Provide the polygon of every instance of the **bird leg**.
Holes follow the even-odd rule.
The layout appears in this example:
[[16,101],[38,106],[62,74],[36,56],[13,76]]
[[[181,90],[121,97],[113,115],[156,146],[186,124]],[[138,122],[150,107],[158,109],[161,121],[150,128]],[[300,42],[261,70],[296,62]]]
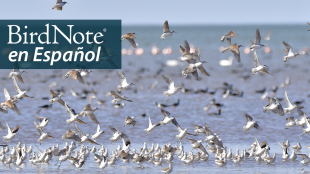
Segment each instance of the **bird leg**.
[[61,160],[59,167],[58,165],[58,170],[60,167],[62,162]]

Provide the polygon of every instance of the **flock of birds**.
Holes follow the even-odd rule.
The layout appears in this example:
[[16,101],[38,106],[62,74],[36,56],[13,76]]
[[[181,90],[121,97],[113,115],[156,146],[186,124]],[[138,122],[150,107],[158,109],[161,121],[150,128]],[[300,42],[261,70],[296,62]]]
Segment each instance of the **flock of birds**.
[[[163,118],[160,122],[153,123],[150,115],[148,116],[149,122],[148,127],[144,129],[147,137],[155,128],[169,124],[173,124],[179,133],[175,137],[179,144],[174,146],[170,143],[162,146],[152,143],[151,148],[147,148],[147,143],[145,142],[139,153],[134,147],[131,151],[131,142],[126,134],[110,125],[108,126],[113,135],[110,139],[112,144],[121,139],[123,146],[119,145],[115,150],[110,151],[103,145],[97,149],[96,145],[101,145],[96,142],[104,132],[101,128],[99,122],[94,113],[98,108],[91,108],[91,100],[96,98],[97,104],[103,105],[105,101],[99,100],[95,91],[91,91],[89,102],[85,107],[82,112],[78,113],[72,108],[62,99],[64,93],[58,93],[50,90],[51,99],[49,101],[51,105],[59,103],[67,113],[69,117],[65,120],[68,126],[68,130],[62,137],[66,142],[65,146],[61,149],[58,144],[41,151],[36,144],[37,152],[34,152],[32,145],[28,147],[20,142],[15,146],[10,149],[8,144],[13,139],[20,129],[20,125],[16,125],[12,130],[6,121],[5,126],[0,122],[0,130],[8,129],[8,134],[2,138],[6,144],[1,145],[0,156],[0,161],[7,165],[11,165],[15,164],[18,167],[22,166],[27,160],[33,164],[48,163],[55,158],[60,169],[62,162],[68,161],[77,168],[82,168],[92,155],[99,168],[104,169],[109,165],[114,167],[120,160],[126,163],[131,162],[138,165],[143,168],[142,164],[147,162],[161,167],[164,161],[170,165],[166,168],[160,169],[160,172],[169,173],[173,171],[173,160],[178,159],[186,164],[192,165],[200,161],[208,161],[211,152],[215,157],[215,164],[222,167],[226,166],[227,162],[230,160],[239,165],[242,161],[253,159],[259,162],[265,162],[268,164],[272,164],[276,162],[276,153],[270,155],[270,147],[266,141],[260,143],[255,137],[248,150],[242,150],[240,154],[238,148],[234,155],[231,149],[224,146],[223,142],[218,133],[211,131],[210,127],[206,124],[202,125],[195,125],[196,128],[194,132],[189,132],[187,128],[182,128],[177,121],[177,118],[173,116],[163,108],[171,106],[176,107],[179,105],[179,101],[172,105],[167,105],[160,103],[154,103],[160,108]],[[287,129],[293,126],[305,127],[302,133],[304,135],[310,132],[310,127],[309,120],[306,115],[302,110],[305,107],[301,106],[296,102],[292,104],[289,99],[286,90],[284,94],[284,99],[287,107],[282,107],[281,99],[273,97],[268,97],[268,93],[263,89],[257,93],[263,93],[264,98],[268,98],[269,103],[263,108],[263,112],[268,114],[273,113],[279,116],[283,116],[296,110],[300,116],[300,120],[291,117],[287,118],[287,124],[285,125]],[[188,63],[187,67],[180,73],[183,78],[187,77],[190,73],[198,82],[200,79],[198,72],[205,76],[211,76],[202,65],[207,62],[200,59],[200,51],[198,47],[192,53],[188,43],[185,39],[184,46],[180,46],[182,54],[179,58],[180,61]],[[0,104],[0,111],[7,114],[9,108],[20,116],[21,114],[17,105],[22,98],[34,98],[27,95],[27,91],[20,89],[17,82],[24,83],[22,76],[23,70],[15,69],[9,74],[9,79],[12,79],[17,94],[12,97],[4,87],[5,102]],[[115,91],[110,91],[109,95],[113,97],[111,103],[116,107],[122,107],[121,102],[134,102],[127,97],[121,95],[123,90],[126,90],[135,84],[128,82],[124,74],[118,71],[117,72],[120,82]],[[299,153],[302,148],[300,143],[291,147],[288,139],[287,141],[279,144],[283,152],[282,156],[283,160],[296,160],[298,155],[302,157],[301,163],[305,166],[310,162],[310,157],[305,154]],[[162,78],[168,85],[168,90],[162,93],[169,100],[171,96],[176,95],[179,91],[183,92],[206,93],[213,95],[217,91],[200,90],[192,91],[183,87],[185,85],[176,86],[175,81],[162,73]],[[267,65],[262,65],[259,60],[255,50],[263,48],[259,29],[256,30],[255,42],[251,41],[252,45],[254,66],[251,71],[253,75],[259,72],[272,75],[266,69]],[[34,125],[39,134],[38,142],[41,144],[48,138],[54,138],[49,131],[43,131],[48,125],[50,118],[35,116]],[[241,61],[239,49],[243,45],[231,44],[232,37],[238,37],[234,31],[230,31],[221,38],[222,43],[226,38],[229,46],[221,51],[224,53],[228,51],[232,52],[236,60],[240,63]],[[74,69],[65,74],[65,78],[71,77],[83,84],[88,85],[85,79],[92,71],[85,69]],[[83,133],[77,124],[87,124],[81,118],[87,115],[97,126],[96,132],[92,135]],[[242,129],[248,134],[251,128],[260,129],[259,122],[245,112],[245,124]],[[213,98],[204,110],[211,115],[220,115],[223,104],[218,103]],[[243,92],[233,88],[231,84],[224,84],[223,98],[227,98],[230,95],[242,97]],[[294,53],[292,48],[287,42],[283,41],[286,54],[283,58],[284,62],[294,58],[300,54]],[[137,46],[135,33],[127,33],[121,37],[121,40],[127,40],[135,49]],[[165,21],[161,38],[162,40],[171,35],[176,31],[170,31],[168,21]],[[134,116],[127,116],[124,121],[124,126],[135,126],[137,123]],[[196,155],[192,151],[186,152],[183,146],[184,140],[190,143],[193,150],[198,149]],[[52,7],[61,10],[66,3],[61,0],[57,0],[57,3]],[[205,136],[206,145],[203,145],[203,141],[193,137]],[[211,107],[217,108],[219,112],[209,113]],[[87,143],[95,144],[92,148],[84,145]],[[69,128],[70,124],[74,124],[75,130]],[[283,85],[289,85],[289,79]],[[78,95],[72,89],[72,95]],[[274,94],[278,89],[271,89]],[[289,148],[293,149],[289,156]]]

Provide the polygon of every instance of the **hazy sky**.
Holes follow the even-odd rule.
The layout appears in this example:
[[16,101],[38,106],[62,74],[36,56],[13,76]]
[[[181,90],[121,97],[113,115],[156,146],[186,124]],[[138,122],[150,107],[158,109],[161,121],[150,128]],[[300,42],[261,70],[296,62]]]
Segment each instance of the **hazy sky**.
[[163,21],[168,20],[170,24],[223,24],[256,24],[260,23],[269,24],[306,24],[307,21],[310,21],[309,9],[310,5],[310,0],[258,0],[254,1],[246,0],[168,0],[67,0],[68,4],[64,6],[63,11],[51,10],[52,6],[55,4],[56,0],[1,0],[0,19],[122,19],[123,25],[140,24],[138,25],[151,24],[163,24]]

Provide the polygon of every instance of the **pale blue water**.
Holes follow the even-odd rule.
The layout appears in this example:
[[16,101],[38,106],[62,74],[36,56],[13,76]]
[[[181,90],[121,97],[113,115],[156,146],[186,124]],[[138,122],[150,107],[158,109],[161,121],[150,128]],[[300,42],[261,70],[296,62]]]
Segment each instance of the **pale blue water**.
[[[132,143],[131,149],[140,149],[146,140],[149,149],[152,143],[159,143],[161,147],[166,143],[177,145],[175,136],[178,132],[173,124],[169,124],[164,127],[157,127],[146,137],[144,130],[148,125],[148,118],[140,117],[143,112],[150,113],[153,123],[159,122],[162,118],[161,110],[153,105],[154,101],[171,104],[180,99],[180,105],[175,110],[171,107],[166,109],[175,117],[182,128],[188,128],[189,132],[193,132],[196,124],[200,125],[209,124],[212,131],[218,133],[226,146],[235,153],[236,149],[248,149],[256,136],[260,142],[267,140],[271,149],[269,154],[278,153],[275,165],[258,164],[252,159],[247,159],[237,167],[232,161],[228,161],[227,166],[223,168],[217,167],[214,161],[214,154],[212,154],[207,162],[195,163],[191,166],[185,165],[175,156],[173,161],[174,173],[196,173],[200,172],[223,173],[295,173],[301,171],[302,165],[298,162],[303,159],[299,156],[295,162],[282,161],[282,153],[278,143],[290,140],[292,145],[296,145],[299,141],[303,147],[301,153],[310,153],[306,146],[310,145],[309,135],[301,136],[302,130],[295,127],[285,129],[286,117],[293,116],[300,119],[296,111],[282,117],[272,114],[268,115],[263,113],[263,107],[269,102],[260,100],[261,94],[255,94],[255,90],[264,88],[271,89],[271,85],[278,85],[284,81],[286,77],[290,77],[292,83],[285,88],[279,89],[276,96],[284,99],[284,93],[286,89],[291,102],[298,100],[306,100],[302,105],[305,106],[304,112],[309,113],[307,94],[310,94],[308,86],[309,56],[303,55],[284,63],[282,58],[285,54],[282,42],[284,40],[292,46],[296,52],[307,46],[310,35],[307,25],[293,26],[256,26],[170,26],[170,29],[177,31],[172,37],[168,37],[164,40],[159,39],[162,32],[162,26],[132,26],[123,28],[123,33],[132,32],[137,33],[136,41],[146,52],[140,56],[133,55],[122,57],[123,63],[121,72],[125,74],[129,82],[133,82],[138,89],[136,95],[131,89],[122,93],[134,102],[127,103],[123,109],[112,111],[111,96],[107,97],[103,94],[115,89],[120,82],[115,70],[93,70],[87,81],[99,81],[100,84],[90,87],[98,91],[98,98],[107,101],[104,109],[95,112],[102,128],[106,132],[96,141],[109,149],[109,154],[120,144],[121,139],[111,146],[110,140],[112,133],[107,126],[111,125],[127,134]],[[24,89],[31,87],[30,96],[35,96],[34,100],[27,98],[20,101],[17,105],[23,115],[18,116],[10,110],[8,114],[3,114],[0,120],[3,124],[5,119],[12,128],[18,123],[21,127],[15,138],[8,144],[11,146],[16,145],[18,141],[32,145],[36,142],[41,150],[58,143],[62,148],[65,144],[61,137],[67,130],[67,125],[65,121],[68,117],[64,108],[57,103],[47,111],[42,110],[40,115],[51,118],[51,123],[43,130],[48,131],[56,138],[45,140],[40,147],[36,140],[40,137],[34,126],[34,113],[40,105],[48,104],[48,100],[42,100],[41,97],[50,97],[48,84],[52,82],[59,83],[54,89],[64,87],[66,91],[63,100],[78,112],[82,111],[88,100],[74,98],[68,89],[72,88],[79,93],[85,87],[70,78],[62,79],[67,70],[29,70],[23,76],[25,84],[18,84]],[[254,41],[256,28],[260,29],[262,39],[261,43],[267,45],[273,50],[269,56],[261,49],[257,53],[261,63],[269,66],[269,70],[273,75],[258,75],[252,76],[251,70],[254,66],[252,54],[246,55],[241,48],[241,65],[234,60],[232,67],[221,67],[218,62],[231,56],[232,52],[222,53],[217,49],[221,46],[227,47],[227,41],[221,42],[220,39],[223,35],[232,30],[239,34],[231,42],[250,46],[250,40]],[[209,116],[204,112],[203,107],[208,104],[211,97],[207,95],[178,93],[170,98],[169,103],[162,94],[167,86],[161,76],[153,77],[160,67],[164,69],[162,73],[173,79],[177,86],[184,82],[185,88],[197,89],[204,89],[208,87],[210,91],[222,86],[223,81],[230,83],[240,90],[244,91],[244,96],[240,98],[231,96],[226,100],[221,97],[222,90],[218,90],[214,98],[225,105],[221,116]],[[212,75],[208,77],[201,76],[203,80],[185,79],[181,77],[181,72],[186,66],[168,67],[162,67],[166,60],[177,59],[180,55],[179,46],[184,44],[185,39],[191,44],[201,48],[201,59],[209,62],[203,66]],[[0,171],[11,172],[30,173],[65,172],[70,173],[101,172],[91,155],[80,172],[67,161],[62,164],[59,171],[55,165],[57,157],[53,158],[49,165],[44,164],[36,166],[30,164],[28,158],[23,169],[17,171],[14,165],[11,170],[0,163]],[[163,163],[163,167],[156,167],[151,164],[144,163],[145,169],[134,169],[132,163],[124,164],[119,160],[115,167],[107,167],[104,172],[117,173],[158,173],[161,168],[167,167],[168,163]],[[245,122],[244,112],[246,112],[259,122],[261,130],[251,129],[248,135],[241,129]],[[1,70],[1,76],[0,87],[5,87],[11,95],[15,94],[12,82],[6,79],[11,70]],[[170,55],[151,55],[150,50],[153,43],[162,49],[170,44],[174,52]],[[84,116],[83,120],[89,124],[77,126],[85,133],[94,134],[97,126]],[[133,114],[138,122],[135,127],[130,126],[124,127],[124,119]],[[265,41],[263,38],[269,30],[273,30],[270,41]],[[184,139],[183,144],[187,152],[191,150],[190,143]],[[152,91],[148,88],[156,79],[159,83]],[[249,80],[243,81],[240,76],[250,75]],[[201,136],[189,138],[205,140],[205,136]],[[128,48],[130,44],[124,41],[123,48]],[[144,73],[137,71],[142,68],[148,68]],[[7,131],[0,131],[1,136],[6,135]],[[57,78],[48,78],[53,74],[57,74]],[[230,73],[237,69],[240,73]],[[85,144],[92,148],[93,144]],[[74,130],[74,124],[69,127]],[[281,105],[286,106],[283,100]],[[4,100],[4,94],[0,99]],[[195,155],[197,150],[193,150]]]

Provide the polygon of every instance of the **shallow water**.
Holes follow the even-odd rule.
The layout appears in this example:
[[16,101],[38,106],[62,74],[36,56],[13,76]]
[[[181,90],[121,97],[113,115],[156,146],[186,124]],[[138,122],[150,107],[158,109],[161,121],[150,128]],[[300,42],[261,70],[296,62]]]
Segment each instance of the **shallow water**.
[[[237,148],[241,149],[248,149],[256,136],[260,142],[267,140],[271,149],[269,154],[278,153],[276,165],[257,164],[252,158],[240,163],[239,168],[230,160],[223,169],[214,163],[214,154],[212,154],[207,162],[195,163],[191,166],[185,165],[175,156],[173,162],[174,173],[186,173],[195,172],[230,173],[234,172],[245,173],[298,173],[302,167],[300,156],[295,162],[287,161],[283,162],[281,149],[278,144],[290,139],[291,145],[296,145],[299,141],[303,147],[301,153],[310,153],[306,146],[310,145],[309,135],[302,136],[302,130],[295,127],[285,129],[286,118],[290,116],[299,117],[296,111],[282,117],[272,114],[264,114],[262,109],[269,101],[260,99],[261,94],[255,94],[255,90],[264,88],[271,89],[271,85],[278,85],[285,81],[286,76],[291,79],[291,85],[278,90],[276,97],[283,98],[286,89],[291,102],[305,99],[303,112],[308,113],[309,109],[306,105],[309,103],[308,92],[309,57],[305,55],[288,61],[284,64],[283,59],[284,54],[282,40],[286,41],[293,47],[295,52],[308,45],[309,35],[307,25],[299,26],[273,26],[197,26],[193,27],[175,26],[169,27],[178,32],[162,41],[160,37],[162,31],[161,27],[155,27],[151,26],[143,27],[132,26],[123,28],[123,33],[134,32],[138,34],[136,41],[146,52],[140,56],[123,56],[122,70],[129,82],[133,82],[138,89],[137,94],[131,89],[122,93],[134,102],[127,102],[123,109],[113,109],[111,102],[112,97],[104,95],[111,90],[115,90],[120,81],[115,70],[94,70],[90,76],[86,78],[88,82],[97,81],[101,84],[89,87],[95,89],[98,93],[98,98],[107,101],[105,107],[95,112],[102,128],[106,132],[96,141],[109,149],[109,154],[121,143],[121,139],[112,145],[109,140],[113,133],[108,129],[109,124],[128,135],[131,142],[131,148],[141,149],[145,140],[149,149],[152,143],[159,143],[161,147],[168,142],[178,146],[175,137],[178,133],[174,125],[170,124],[156,128],[146,137],[144,130],[148,125],[148,118],[140,116],[143,112],[150,113],[153,123],[158,122],[163,118],[159,108],[153,105],[154,101],[171,104],[180,99],[180,105],[176,108],[166,108],[177,120],[182,128],[188,128],[189,132],[194,132],[195,124],[202,125],[207,122],[213,131],[219,134],[225,146],[232,149],[234,155]],[[73,88],[78,93],[85,87],[70,78],[63,80],[63,75],[69,70],[28,70],[23,76],[25,84],[18,84],[23,89],[32,88],[27,94],[36,98],[32,99],[26,98],[17,103],[22,115],[18,116],[10,110],[8,114],[2,114],[1,122],[7,121],[10,126],[21,125],[20,129],[16,136],[9,144],[11,146],[16,145],[18,141],[31,145],[37,144],[41,150],[59,143],[61,149],[65,144],[61,137],[68,129],[65,119],[69,119],[65,109],[57,103],[49,110],[42,109],[40,116],[50,117],[51,121],[44,131],[50,131],[55,138],[46,140],[40,145],[35,141],[40,137],[34,126],[34,113],[40,105],[49,104],[48,100],[42,100],[41,97],[50,97],[48,84],[54,82],[58,84],[53,90],[64,87],[66,91],[63,100],[78,112],[82,111],[84,106],[89,102],[85,99],[79,99],[72,96],[69,89]],[[273,75],[251,75],[251,69],[254,65],[252,55],[245,55],[241,48],[241,65],[234,60],[232,67],[221,67],[218,62],[222,59],[227,59],[232,53],[222,53],[217,50],[221,46],[227,47],[227,41],[220,42],[220,37],[233,29],[238,35],[231,41],[250,47],[250,40],[254,40],[256,28],[260,29],[263,44],[267,45],[272,49],[272,53],[268,55],[261,49],[256,52],[261,63],[269,66],[269,70]],[[178,87],[183,82],[185,88],[196,89],[203,89],[207,88],[211,91],[221,86],[224,81],[245,92],[243,98],[230,96],[227,100],[222,98],[222,90],[218,90],[213,98],[225,105],[221,116],[210,116],[204,112],[203,107],[209,104],[211,97],[207,94],[185,94],[180,92],[170,98],[168,103],[162,93],[168,87],[160,75],[155,76],[156,72],[163,67],[163,74],[173,79]],[[201,49],[201,59],[209,62],[203,66],[212,75],[208,77],[201,76],[202,81],[196,81],[192,78],[188,79],[181,78],[181,72],[187,65],[172,67],[164,67],[166,60],[176,59],[180,56],[179,45],[183,45],[185,39],[190,43]],[[62,164],[59,171],[55,165],[56,157],[47,165],[31,165],[28,160],[21,170],[17,170],[15,165],[10,169],[0,163],[0,171],[28,173],[65,172],[69,173],[84,172],[101,172],[91,154],[82,170],[78,170],[67,161]],[[144,163],[144,169],[134,168],[132,163],[126,164],[118,161],[115,167],[108,167],[103,171],[118,173],[158,173],[161,168],[167,167],[168,163],[163,163],[163,167],[156,167],[151,164]],[[261,130],[251,129],[248,135],[243,131],[242,127],[245,123],[244,111],[260,123]],[[15,94],[12,81],[7,79],[10,70],[1,70],[0,85],[8,90],[11,95]],[[79,128],[86,134],[94,135],[97,125],[85,116],[82,120],[88,125],[77,124]],[[153,43],[162,49],[171,44],[173,51],[172,55],[151,55],[150,50]],[[130,115],[134,115],[137,122],[135,127],[130,126],[124,127],[124,119]],[[262,38],[272,29],[271,41],[266,41]],[[187,152],[191,150],[190,143],[184,139],[183,144]],[[156,79],[160,83],[152,90],[148,88]],[[250,75],[249,80],[243,81],[241,76]],[[205,140],[205,136],[201,136],[189,138]],[[129,44],[125,41],[122,48],[128,48]],[[6,135],[7,131],[0,131],[1,136]],[[144,72],[138,71],[142,68],[147,68]],[[57,74],[56,79],[49,76]],[[69,127],[74,130],[74,123]],[[285,102],[281,101],[282,105],[285,106]],[[93,147],[92,143],[86,146]],[[238,73],[231,72],[236,69]],[[94,101],[91,106],[95,107]],[[4,95],[0,98],[4,100]],[[212,108],[212,113],[216,110]],[[196,154],[197,150],[192,150]]]

